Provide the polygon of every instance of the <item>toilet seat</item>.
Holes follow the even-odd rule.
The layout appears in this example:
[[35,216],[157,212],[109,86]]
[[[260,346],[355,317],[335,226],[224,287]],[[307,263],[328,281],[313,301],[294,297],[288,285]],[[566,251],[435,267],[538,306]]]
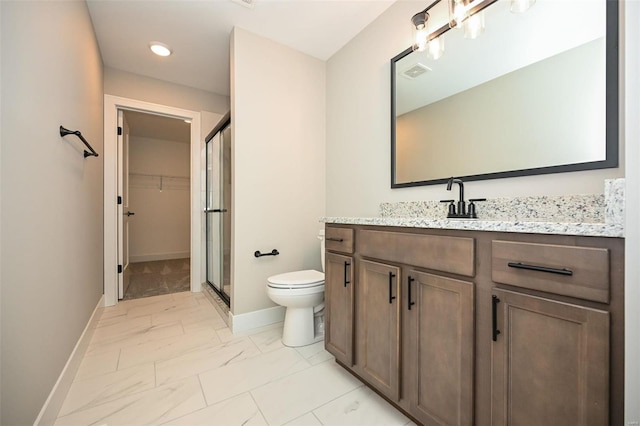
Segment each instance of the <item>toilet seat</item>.
[[324,285],[324,273],[314,270],[303,270],[301,271],[290,272],[272,276],[267,279],[269,287],[281,289],[297,289],[310,288]]

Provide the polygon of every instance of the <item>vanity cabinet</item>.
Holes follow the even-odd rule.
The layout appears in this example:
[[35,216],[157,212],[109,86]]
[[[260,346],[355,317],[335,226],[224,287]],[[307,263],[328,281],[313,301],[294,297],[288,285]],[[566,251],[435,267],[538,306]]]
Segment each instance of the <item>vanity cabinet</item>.
[[354,344],[353,340],[354,320],[354,261],[352,256],[332,252],[353,253],[353,229],[327,228],[325,232],[325,245],[327,251],[325,255],[325,348],[340,362],[346,366],[353,366]]
[[406,315],[408,319],[408,325],[403,335],[404,344],[408,357],[404,378],[409,384],[410,413],[423,424],[434,425],[473,425],[474,363],[474,282],[445,277],[412,269],[408,273],[406,281],[407,296]]
[[418,424],[492,426],[514,424],[564,425],[568,424],[623,425],[624,404],[624,239],[614,238],[496,232],[329,224],[326,233],[348,233],[351,237],[348,247],[327,248],[326,309],[326,347],[341,364]]
[[[587,306],[585,301],[600,302],[605,308],[610,300],[610,250],[603,248],[493,240],[492,245],[492,280],[499,285],[504,284],[511,286],[513,290],[493,289],[492,294],[492,425],[522,424],[534,420],[539,424],[552,425],[580,424],[585,425],[604,425],[609,423],[609,394],[610,312]],[[521,289],[544,290],[543,298],[523,293]],[[576,300],[568,303],[556,300],[560,296],[570,296]]]
[[356,323],[357,343],[357,370],[364,379],[388,397],[398,401],[400,394],[400,313],[399,283],[401,279],[400,267],[367,260],[359,260],[358,265],[358,278],[356,288],[357,312]]
[[599,310],[505,290],[496,289],[492,292],[496,314],[495,335],[492,350],[492,425],[534,424],[555,425],[607,425],[609,409],[609,313]]

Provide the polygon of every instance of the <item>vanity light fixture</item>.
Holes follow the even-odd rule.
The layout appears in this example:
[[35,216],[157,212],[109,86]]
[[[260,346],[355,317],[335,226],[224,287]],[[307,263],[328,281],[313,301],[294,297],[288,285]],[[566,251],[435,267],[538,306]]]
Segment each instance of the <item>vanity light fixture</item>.
[[470,39],[475,39],[484,32],[485,25],[484,22],[484,11],[481,11],[472,15],[463,23],[464,33],[464,37]]
[[449,16],[450,20],[449,24],[450,28],[460,28],[465,21],[470,17],[469,5],[470,1],[468,0],[447,0],[449,4]]
[[[434,60],[440,58],[444,52],[444,33],[453,28],[464,28],[464,38],[474,39],[484,32],[485,27],[484,14],[484,9],[496,2],[498,0],[445,0],[448,4],[449,22],[437,29],[430,31],[428,23],[430,16],[428,11],[444,0],[433,0],[431,4],[411,18],[412,30],[412,51],[427,51],[427,55]],[[511,12],[520,13],[525,11],[535,4],[536,0],[511,0]]]
[[514,13],[521,13],[525,12],[531,7],[535,4],[536,0],[511,0],[510,5],[510,11]]
[[436,59],[440,58],[444,51],[444,39],[442,36],[438,37],[430,34],[429,30],[428,21],[430,16],[428,12],[429,7],[413,16],[411,20],[412,24],[413,42],[412,49],[415,51],[427,51],[428,58]]
[[149,46],[150,50],[154,53],[159,56],[165,57],[170,55],[173,53],[171,48],[167,45],[163,43],[155,41],[154,41],[149,44]]

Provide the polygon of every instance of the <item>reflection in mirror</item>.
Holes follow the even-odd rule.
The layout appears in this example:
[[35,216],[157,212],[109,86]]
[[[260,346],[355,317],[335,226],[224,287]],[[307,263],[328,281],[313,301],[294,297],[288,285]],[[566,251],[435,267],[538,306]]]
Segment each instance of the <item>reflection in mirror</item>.
[[617,12],[616,2],[600,0],[579,0],[569,1],[539,0],[526,14],[511,14],[507,1],[498,1],[485,10],[486,31],[476,40],[465,39],[461,31],[453,29],[445,33],[446,50],[440,60],[429,59],[426,52],[407,50],[392,60],[392,187],[414,186],[441,183],[451,176],[473,180],[612,167],[617,167]]

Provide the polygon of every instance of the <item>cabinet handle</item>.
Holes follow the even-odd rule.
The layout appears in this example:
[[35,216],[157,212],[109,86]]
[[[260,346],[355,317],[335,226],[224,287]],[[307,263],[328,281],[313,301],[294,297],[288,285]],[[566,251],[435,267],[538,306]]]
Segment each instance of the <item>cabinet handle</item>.
[[350,282],[348,279],[347,269],[350,265],[351,264],[347,261],[345,261],[344,264],[344,287],[351,283]]
[[392,283],[393,285],[393,279],[396,275],[391,272],[389,272],[389,303],[392,304],[392,301],[397,298],[393,295],[392,289],[393,291]]
[[513,268],[531,270],[542,272],[545,272],[570,276],[573,275],[573,271],[565,268],[560,269],[541,266],[531,265],[525,264],[518,262],[508,262],[508,266]]
[[408,289],[408,310],[411,310],[411,306],[416,304],[412,300],[411,291],[412,285],[411,285],[414,280],[415,282],[415,279],[410,276],[408,276],[408,283],[407,281]]
[[342,242],[345,240],[341,238],[326,237],[325,240],[328,241]]
[[497,337],[500,333],[500,330],[497,329],[497,306],[500,301],[500,300],[497,296],[493,295],[492,296],[492,339],[494,342],[497,341]]

